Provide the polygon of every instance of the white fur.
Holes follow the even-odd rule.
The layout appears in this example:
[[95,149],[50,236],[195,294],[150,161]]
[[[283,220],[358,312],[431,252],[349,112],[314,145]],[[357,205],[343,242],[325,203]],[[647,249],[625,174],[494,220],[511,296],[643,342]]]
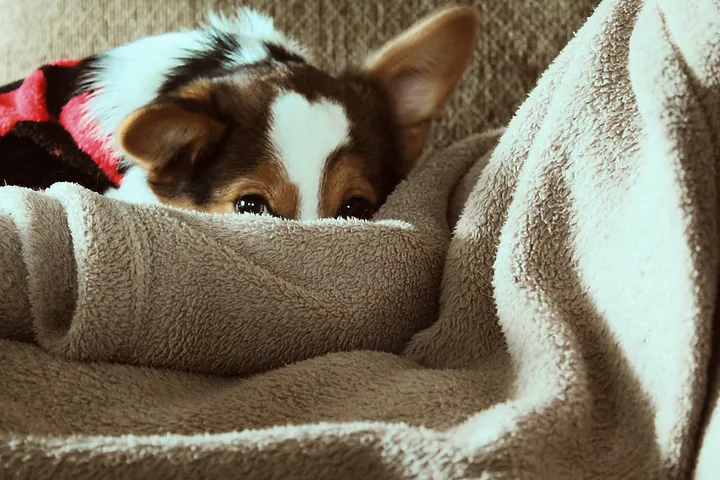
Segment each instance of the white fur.
[[275,30],[272,19],[246,8],[242,8],[231,18],[216,14],[209,14],[207,23],[199,29],[162,34],[143,38],[108,51],[99,58],[96,72],[85,82],[89,88],[96,91],[89,100],[87,120],[97,125],[101,133],[111,139],[113,134],[124,117],[133,111],[146,105],[155,98],[167,75],[174,68],[180,66],[185,58],[201,53],[210,48],[213,34],[222,33],[235,36],[242,48],[235,55],[231,55],[230,66],[247,64],[264,60],[268,55],[264,42],[277,43],[293,53],[308,59],[308,52],[294,40]]
[[143,204],[160,205],[161,203],[149,187],[146,174],[139,166],[132,166],[127,171],[119,188],[112,188],[105,192],[105,196],[130,203]]
[[302,220],[312,220],[320,217],[321,184],[327,159],[330,154],[348,141],[350,124],[344,108],[336,103],[325,100],[311,103],[296,92],[288,92],[278,95],[271,108],[272,122],[269,136],[277,154],[284,166],[290,181],[297,186],[300,195],[298,218]]
[[105,136],[112,136],[123,118],[135,110],[153,101],[166,77],[167,72],[180,65],[182,57],[186,52],[200,50],[204,42],[202,33],[198,31],[176,32],[149,37],[117,47],[99,58],[97,71],[87,83],[91,89],[97,89],[88,102],[88,120],[92,121]]
[[242,8],[234,17],[228,18],[222,14],[208,13],[208,21],[205,28],[212,31],[225,32],[234,32],[241,40],[242,49],[231,56],[230,66],[247,64],[262,60],[267,57],[267,52],[262,42],[267,42],[282,45],[285,49],[302,57],[309,61],[311,56],[308,51],[295,40],[288,37],[276,30],[272,19],[247,8]]

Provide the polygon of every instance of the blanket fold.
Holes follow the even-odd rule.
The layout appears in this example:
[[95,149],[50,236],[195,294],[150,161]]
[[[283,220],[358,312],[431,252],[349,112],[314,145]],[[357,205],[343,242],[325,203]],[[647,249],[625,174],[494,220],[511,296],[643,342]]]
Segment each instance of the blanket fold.
[[[1,293],[0,356],[0,466],[21,478],[443,478],[715,478],[720,434],[717,297],[720,256],[717,160],[720,156],[720,3],[716,0],[605,0],[545,73],[495,146],[494,135],[475,136],[432,156],[395,192],[376,222],[303,224],[185,213],[167,208],[123,205],[74,186],[59,185],[43,193],[9,187],[0,190]],[[457,224],[447,216],[463,205]],[[243,377],[209,375],[252,373]]]
[[397,188],[374,222],[325,220],[312,225],[261,217],[201,214],[163,207],[148,208],[105,198],[74,184],[56,184],[44,193],[14,186],[0,188],[0,212],[9,222],[2,236],[13,244],[6,247],[4,263],[17,268],[17,256],[21,251],[27,273],[22,283],[14,275],[2,280],[6,298],[17,298],[17,310],[10,312],[5,328],[26,339],[33,334],[41,347],[76,360],[111,361],[219,374],[242,374],[265,370],[332,351],[361,349],[399,351],[411,336],[434,319],[445,250],[450,238],[447,215],[449,193],[471,163],[496,140],[492,135],[478,140],[474,138],[432,159]]

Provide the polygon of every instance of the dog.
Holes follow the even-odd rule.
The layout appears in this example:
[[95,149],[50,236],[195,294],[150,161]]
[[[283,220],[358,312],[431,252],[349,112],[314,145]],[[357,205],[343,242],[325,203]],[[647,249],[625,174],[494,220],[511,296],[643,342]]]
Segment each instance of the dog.
[[133,203],[160,204],[204,212],[270,215],[291,220],[313,220],[323,218],[370,219],[422,154],[433,118],[437,116],[466,69],[474,49],[479,17],[474,8],[458,6],[444,9],[419,22],[367,57],[363,65],[334,76],[315,66],[306,47],[275,29],[272,18],[243,7],[233,17],[211,14],[207,22],[197,29],[151,36],[117,47],[95,58],[83,83],[92,94],[87,105],[87,120],[95,123],[119,154],[127,169],[120,187],[111,189],[104,195]]

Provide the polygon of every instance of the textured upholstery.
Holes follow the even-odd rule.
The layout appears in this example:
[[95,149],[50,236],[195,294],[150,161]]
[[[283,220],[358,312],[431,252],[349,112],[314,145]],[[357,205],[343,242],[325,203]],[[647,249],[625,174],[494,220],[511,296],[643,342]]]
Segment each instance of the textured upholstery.
[[[271,15],[282,30],[302,41],[313,50],[318,63],[334,71],[362,59],[365,54],[430,12],[452,3],[439,0],[366,1],[352,0],[255,0],[244,3],[218,0],[0,0],[0,84],[18,79],[43,62],[62,57],[79,57],[99,52],[138,37],[191,26],[202,20],[208,9],[230,13],[241,4],[252,6]],[[476,131],[505,124],[536,82],[537,78],[591,13],[598,0],[477,0],[473,2],[483,17],[475,58],[457,93],[453,96],[436,128],[436,144],[443,145]]]

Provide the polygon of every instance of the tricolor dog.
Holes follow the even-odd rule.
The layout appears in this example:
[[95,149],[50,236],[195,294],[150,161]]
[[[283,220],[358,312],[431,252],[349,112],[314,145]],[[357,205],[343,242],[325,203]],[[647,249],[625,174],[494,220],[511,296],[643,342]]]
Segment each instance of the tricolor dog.
[[88,119],[97,124],[129,167],[119,188],[110,190],[106,195],[135,203],[157,203],[206,212],[268,214],[288,219],[307,220],[322,218],[370,218],[411,168],[424,149],[430,124],[458,83],[474,50],[479,15],[470,7],[453,7],[435,14],[417,24],[368,57],[364,65],[335,76],[315,67],[307,50],[274,28],[272,19],[244,8],[231,18],[213,15],[203,28],[148,37],[113,49],[93,60],[91,72],[84,82],[93,93],[88,105]]

